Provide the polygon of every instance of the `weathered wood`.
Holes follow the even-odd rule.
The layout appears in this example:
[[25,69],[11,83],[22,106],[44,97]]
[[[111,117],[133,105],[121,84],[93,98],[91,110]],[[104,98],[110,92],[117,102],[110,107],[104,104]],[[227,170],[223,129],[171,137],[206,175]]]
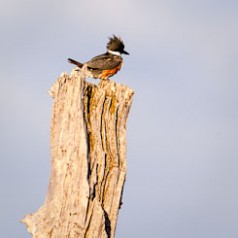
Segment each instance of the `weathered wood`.
[[60,77],[53,85],[50,91],[50,95],[54,98],[54,103],[51,122],[51,171],[48,192],[46,199],[43,205],[37,212],[28,215],[21,221],[27,225],[28,231],[32,234],[34,238],[79,238],[83,237],[94,238],[114,238],[116,226],[126,174],[126,126],[127,118],[133,98],[133,91],[124,85],[118,84],[112,81],[101,81],[98,86],[86,82],[84,76],[76,71],[72,71],[71,77],[64,73]]

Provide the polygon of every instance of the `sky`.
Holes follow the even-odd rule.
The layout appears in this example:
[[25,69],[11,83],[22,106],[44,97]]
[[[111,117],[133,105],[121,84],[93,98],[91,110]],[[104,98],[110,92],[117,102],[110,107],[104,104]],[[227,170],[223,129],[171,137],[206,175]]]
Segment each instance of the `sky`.
[[30,238],[25,226],[20,221],[26,214],[35,212],[43,204],[47,191],[50,167],[49,135],[52,100],[47,92],[62,72],[71,72],[73,66],[67,63],[68,56],[84,62],[96,55],[104,53],[108,37],[114,34],[121,36],[130,55],[124,57],[123,69],[111,79],[126,85],[136,91],[127,124],[127,179],[124,192],[122,209],[120,211],[116,234],[116,238],[134,237],[191,238],[231,238],[238,237],[238,69],[238,2],[234,0],[176,0],[124,0],[118,1],[110,0],[74,0],[62,1],[0,0],[0,28],[1,32],[0,57],[1,84],[0,91],[0,132],[1,163],[0,170],[0,225],[1,237],[14,238]]

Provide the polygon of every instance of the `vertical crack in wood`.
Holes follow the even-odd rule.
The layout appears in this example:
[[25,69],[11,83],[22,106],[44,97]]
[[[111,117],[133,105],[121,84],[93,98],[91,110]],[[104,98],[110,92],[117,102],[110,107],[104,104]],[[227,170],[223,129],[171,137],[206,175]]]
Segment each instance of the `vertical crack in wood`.
[[108,238],[111,238],[111,222],[109,218],[108,214],[105,209],[103,209],[104,213],[105,221],[105,227],[106,233]]

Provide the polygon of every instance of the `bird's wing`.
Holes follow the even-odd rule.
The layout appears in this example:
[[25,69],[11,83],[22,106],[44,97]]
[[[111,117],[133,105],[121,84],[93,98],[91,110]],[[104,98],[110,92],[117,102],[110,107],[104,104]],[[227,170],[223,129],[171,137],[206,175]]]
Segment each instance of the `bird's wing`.
[[88,67],[89,68],[96,69],[100,69],[104,70],[109,69],[113,69],[121,64],[121,60],[120,58],[110,57],[109,55],[105,54],[102,55],[100,55],[93,58],[88,62],[86,63]]

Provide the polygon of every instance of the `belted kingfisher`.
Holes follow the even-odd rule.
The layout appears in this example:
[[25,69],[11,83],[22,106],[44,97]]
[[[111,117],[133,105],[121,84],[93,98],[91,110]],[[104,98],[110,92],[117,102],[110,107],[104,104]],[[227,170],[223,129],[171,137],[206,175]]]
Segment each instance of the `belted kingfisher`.
[[122,40],[118,37],[114,35],[112,36],[114,37],[110,37],[107,46],[107,52],[103,54],[97,56],[93,58],[89,61],[85,63],[81,63],[70,58],[69,57],[68,62],[77,65],[81,70],[83,66],[84,67],[86,68],[86,77],[94,78],[99,79],[107,79],[111,77],[118,72],[121,68],[123,62],[123,58],[120,56],[123,54],[129,55],[129,53],[128,52],[124,50],[124,44]]

